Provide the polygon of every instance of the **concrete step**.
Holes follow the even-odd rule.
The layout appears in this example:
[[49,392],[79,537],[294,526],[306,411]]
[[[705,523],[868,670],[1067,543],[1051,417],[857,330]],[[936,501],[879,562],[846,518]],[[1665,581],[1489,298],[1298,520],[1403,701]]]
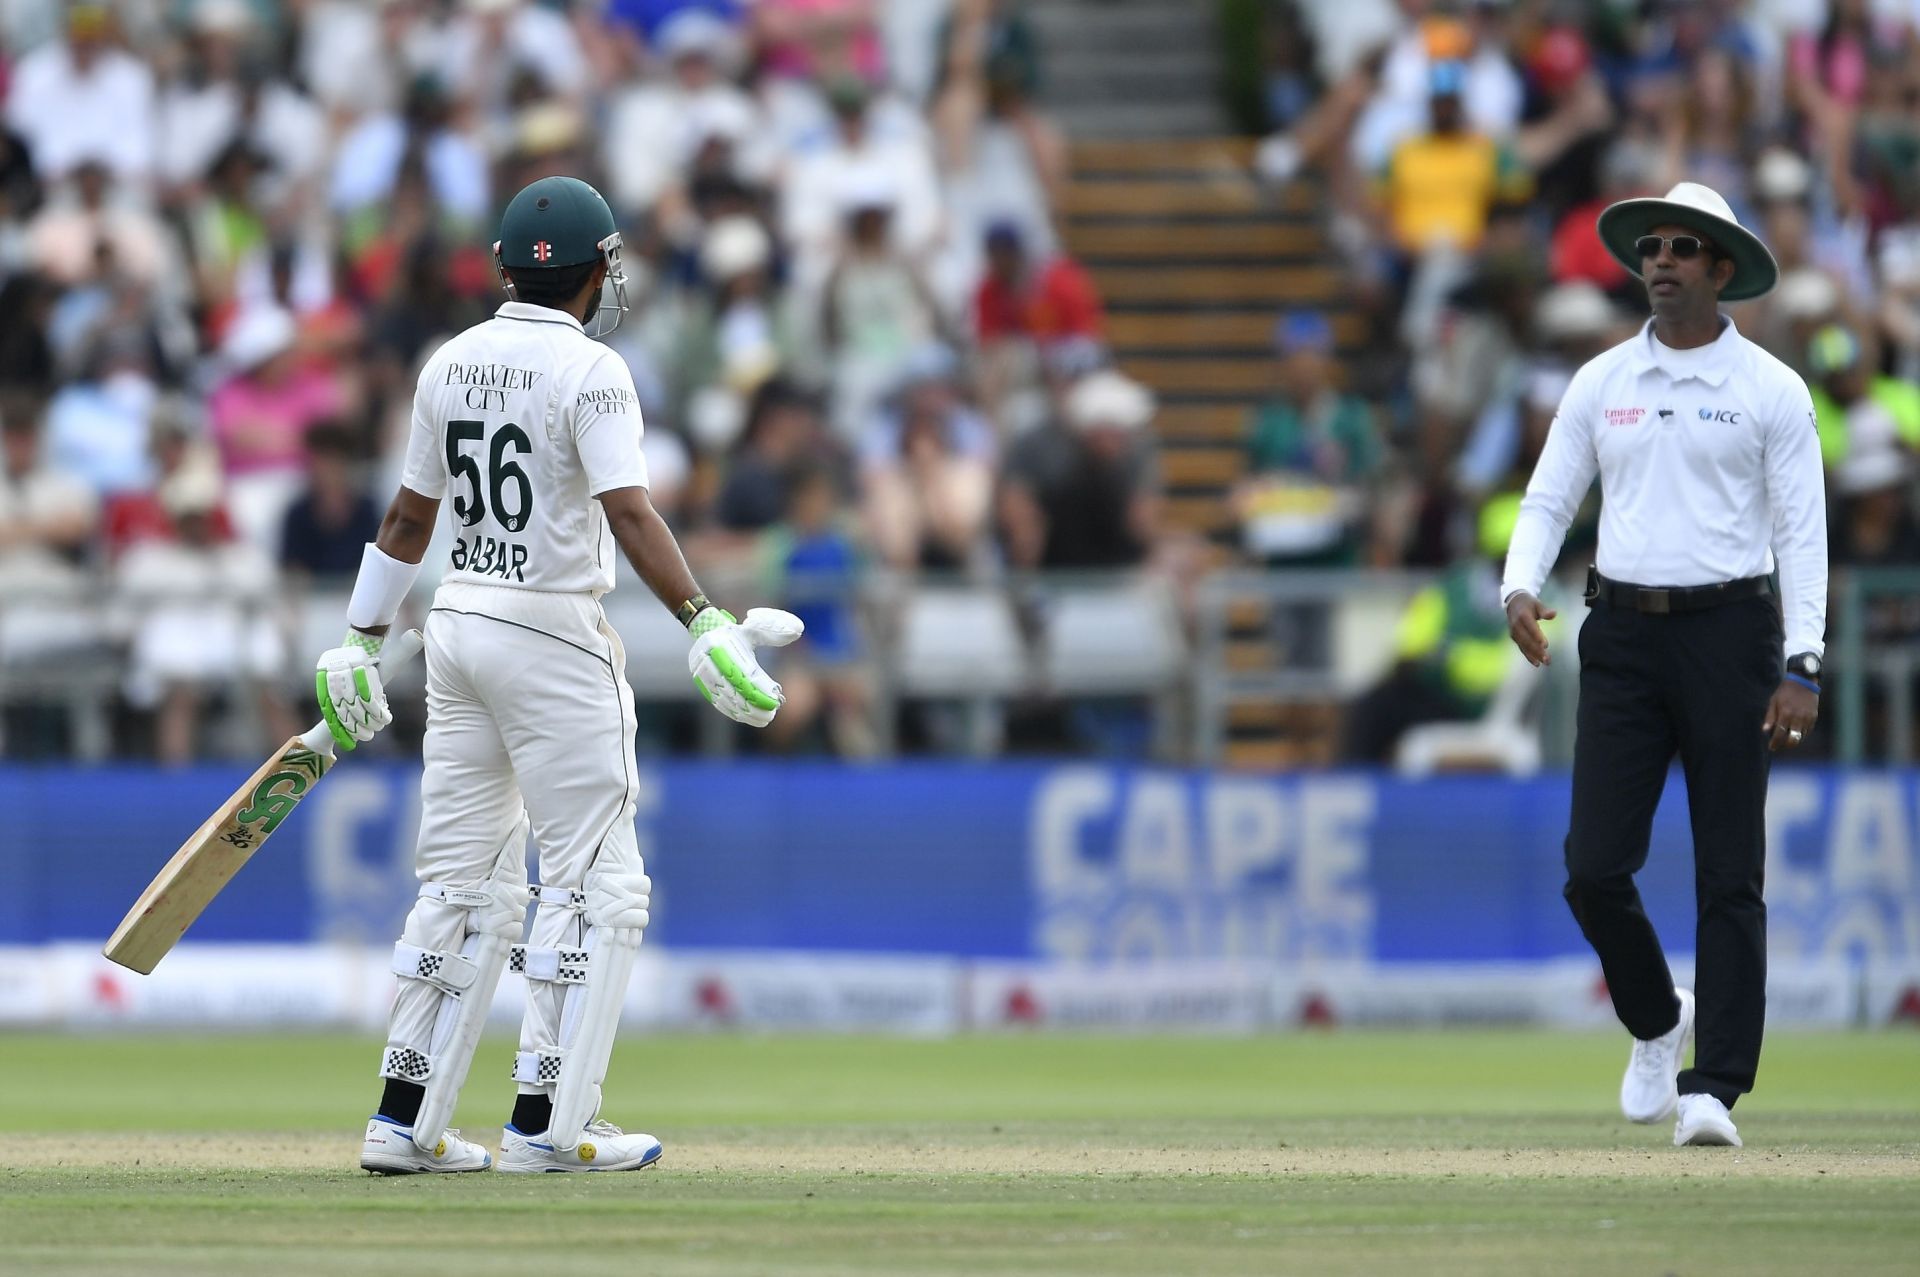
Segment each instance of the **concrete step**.
[[1211,97],[1189,100],[1071,103],[1054,103],[1049,107],[1051,115],[1072,138],[1156,138],[1216,136],[1230,128],[1224,110]]
[[[1228,310],[1174,311],[1109,310],[1107,326],[1108,341],[1118,352],[1167,353],[1179,351],[1218,354],[1270,354],[1277,315],[1271,307]],[[1361,315],[1338,312],[1330,317],[1338,345],[1351,349],[1366,338],[1366,321]]]
[[1145,302],[1246,303],[1329,306],[1343,301],[1348,287],[1344,271],[1331,266],[1294,267],[1248,266],[1244,267],[1187,267],[1111,269],[1095,272],[1096,285],[1109,304],[1122,305]]
[[1171,488],[1222,488],[1230,486],[1240,479],[1246,470],[1246,455],[1244,449],[1237,447],[1200,447],[1196,448],[1163,448],[1160,453],[1160,465],[1163,481]]
[[1179,222],[1156,225],[1070,225],[1066,237],[1068,249],[1083,263],[1250,261],[1308,260],[1325,255],[1326,239],[1316,228],[1290,223],[1238,223]]
[[1258,142],[1249,138],[1226,136],[1176,140],[1127,138],[1075,140],[1071,147],[1071,166],[1076,177],[1103,176],[1167,177],[1231,172],[1244,175],[1250,172]]
[[1025,11],[1044,44],[1049,48],[1073,48],[1125,50],[1146,47],[1212,47],[1215,36],[1211,6],[1194,0],[1127,0],[1120,2],[1093,3],[1086,0],[1031,0]]
[[1160,393],[1189,393],[1251,397],[1266,393],[1274,383],[1273,363],[1269,356],[1132,356],[1118,361],[1123,372]]

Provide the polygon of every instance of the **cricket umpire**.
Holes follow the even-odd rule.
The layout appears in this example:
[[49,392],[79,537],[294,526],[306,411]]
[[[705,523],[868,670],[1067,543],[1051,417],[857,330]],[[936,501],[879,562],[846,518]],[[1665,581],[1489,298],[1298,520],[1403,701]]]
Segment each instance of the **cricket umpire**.
[[[1653,318],[1636,336],[1589,361],[1570,382],[1529,485],[1510,544],[1502,589],[1512,639],[1536,666],[1551,659],[1539,622],[1554,616],[1537,598],[1570,521],[1597,473],[1603,490],[1599,545],[1578,642],[1581,668],[1565,898],[1600,960],[1618,1017],[1636,1040],[1620,1096],[1625,1117],[1655,1123],[1677,1112],[1675,1144],[1741,1144],[1728,1110],[1754,1083],[1763,1035],[1765,1004],[1764,806],[1771,752],[1800,744],[1818,717],[1827,574],[1822,468],[1811,395],[1795,372],[1740,334],[1719,304],[1767,294],[1779,273],[1771,253],[1711,188],[1683,181],[1662,197],[1615,202],[1598,217],[1598,233],[1612,255],[1646,284]],[[1632,878],[1648,857],[1651,820],[1676,753],[1684,769],[1695,848],[1697,990],[1677,989]],[[1682,1071],[1687,1043],[1698,1033],[1694,1067]]]

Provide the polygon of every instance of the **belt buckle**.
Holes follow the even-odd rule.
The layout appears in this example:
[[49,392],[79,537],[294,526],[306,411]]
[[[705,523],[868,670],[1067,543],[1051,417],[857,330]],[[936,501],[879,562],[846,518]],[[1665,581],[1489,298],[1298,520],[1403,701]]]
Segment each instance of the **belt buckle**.
[[1670,612],[1670,591],[1666,589],[1653,589],[1643,588],[1638,591],[1638,610],[1646,613],[1659,614],[1666,614]]

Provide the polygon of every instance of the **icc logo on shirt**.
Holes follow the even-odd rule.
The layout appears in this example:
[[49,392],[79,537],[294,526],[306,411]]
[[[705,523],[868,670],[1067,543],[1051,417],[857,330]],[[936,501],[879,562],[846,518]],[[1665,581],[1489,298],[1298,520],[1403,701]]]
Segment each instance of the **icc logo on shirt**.
[[1704,421],[1716,421],[1729,424],[1738,424],[1742,413],[1732,410],[1719,410],[1703,407],[1698,410],[1699,418]]

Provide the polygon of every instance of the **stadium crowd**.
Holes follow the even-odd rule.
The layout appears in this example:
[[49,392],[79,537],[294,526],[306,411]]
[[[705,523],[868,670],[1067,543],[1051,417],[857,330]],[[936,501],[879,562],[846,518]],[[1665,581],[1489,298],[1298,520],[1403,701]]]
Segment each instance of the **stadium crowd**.
[[[1740,329],[1805,376],[1816,402],[1836,568],[1920,565],[1913,459],[1920,439],[1920,7],[1905,0],[1476,0],[1382,3],[1265,5],[1262,16],[1259,173],[1273,185],[1321,179],[1332,196],[1328,213],[1369,329],[1337,379],[1325,323],[1299,315],[1280,326],[1280,391],[1252,422],[1248,544],[1257,544],[1261,484],[1309,480],[1358,497],[1336,507],[1353,513],[1315,551],[1318,560],[1441,568],[1446,575],[1405,613],[1394,674],[1350,716],[1349,753],[1381,759],[1410,722],[1477,714],[1509,671],[1496,586],[1512,515],[1572,371],[1646,322],[1645,292],[1600,245],[1594,221],[1606,204],[1690,180],[1712,185],[1773,249],[1783,274],[1770,297],[1728,307]],[[1869,608],[1868,642],[1920,643],[1920,591]],[[1597,529],[1597,492],[1570,534],[1561,573],[1577,587]]]
[[[488,245],[501,207],[524,182],[550,171],[592,180],[622,222],[633,309],[612,339],[640,388],[653,495],[701,568],[779,583],[843,579],[868,565],[979,579],[1021,570],[1191,565],[1161,521],[1151,391],[1113,368],[1092,280],[1062,249],[1056,212],[1067,179],[1062,133],[1038,105],[1045,61],[1019,0],[19,0],[0,9],[0,662],[13,670],[4,747],[9,756],[58,755],[74,747],[60,707],[20,695],[22,674],[102,643],[122,653],[113,749],[175,761],[278,738],[308,712],[297,694],[308,655],[285,601],[339,583],[393,490],[417,366],[442,337],[485,317],[501,299]],[[1234,554],[1275,567],[1406,566],[1448,575],[1409,612],[1400,664],[1352,717],[1354,757],[1378,757],[1410,721],[1476,712],[1506,668],[1486,647],[1505,630],[1486,575],[1562,388],[1577,362],[1630,332],[1645,312],[1591,232],[1607,200],[1662,189],[1684,174],[1727,195],[1782,260],[1783,284],[1771,298],[1734,308],[1743,328],[1815,385],[1839,565],[1920,563],[1910,462],[1920,442],[1920,37],[1913,5],[1864,0],[1261,4],[1259,181],[1327,191],[1330,223],[1368,340],[1336,343],[1336,315],[1276,315],[1274,392],[1247,423],[1247,476],[1232,495],[1245,534]],[[795,695],[775,748],[875,749],[859,614],[833,590],[795,604],[809,622],[807,650],[782,675]],[[244,745],[210,739],[198,708],[249,701]],[[1875,614],[1883,638],[1920,634],[1911,606]]]

